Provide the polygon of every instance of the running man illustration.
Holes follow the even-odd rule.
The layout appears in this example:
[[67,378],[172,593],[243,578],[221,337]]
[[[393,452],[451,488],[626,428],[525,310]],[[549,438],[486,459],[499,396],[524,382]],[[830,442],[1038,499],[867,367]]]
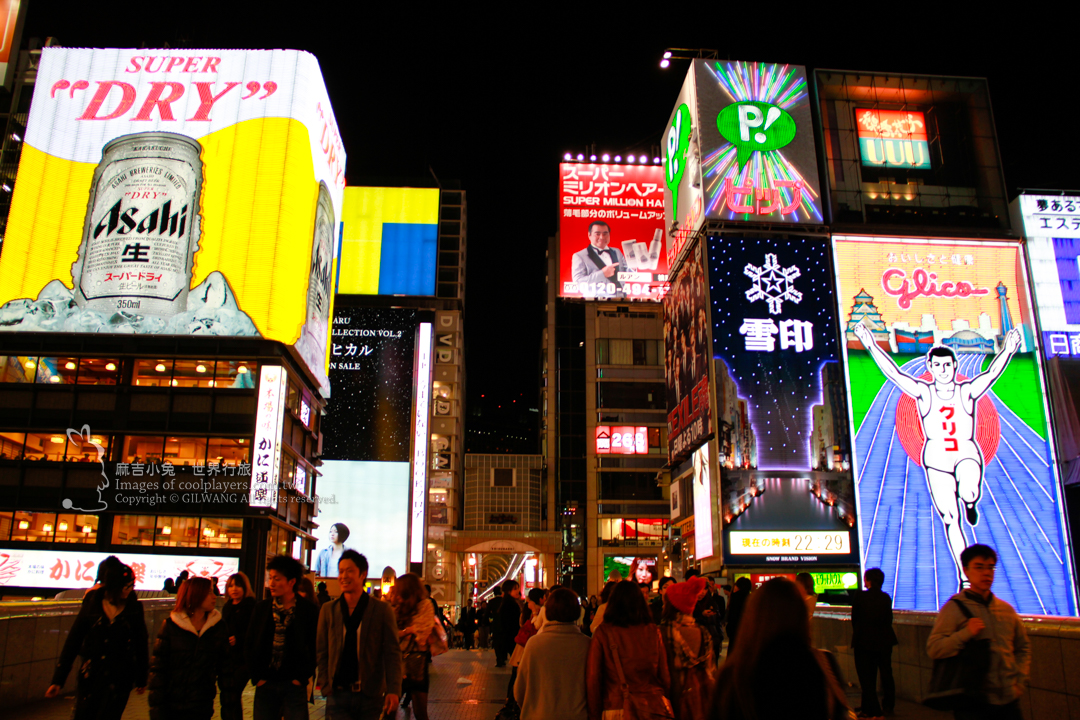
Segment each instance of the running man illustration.
[[985,463],[982,450],[976,439],[976,403],[1002,374],[1021,345],[1020,329],[1014,328],[1006,334],[1003,349],[992,361],[986,371],[969,380],[956,382],[957,359],[952,349],[937,345],[927,353],[926,365],[933,381],[915,378],[903,372],[889,355],[875,341],[869,328],[860,322],[852,330],[887,379],[916,402],[924,437],[922,461],[933,503],[943,522],[947,539],[957,568],[961,586],[966,588],[968,581],[960,561],[960,554],[968,544],[960,519],[960,502],[964,505],[968,522],[974,527],[978,522],[978,505],[981,495]]

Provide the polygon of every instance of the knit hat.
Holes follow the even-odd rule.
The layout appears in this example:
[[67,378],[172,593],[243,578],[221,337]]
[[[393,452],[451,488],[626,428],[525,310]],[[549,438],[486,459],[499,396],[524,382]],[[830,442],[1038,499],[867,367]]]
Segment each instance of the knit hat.
[[665,596],[677,610],[685,614],[693,613],[698,597],[705,587],[707,583],[704,577],[698,576],[681,583],[668,584]]

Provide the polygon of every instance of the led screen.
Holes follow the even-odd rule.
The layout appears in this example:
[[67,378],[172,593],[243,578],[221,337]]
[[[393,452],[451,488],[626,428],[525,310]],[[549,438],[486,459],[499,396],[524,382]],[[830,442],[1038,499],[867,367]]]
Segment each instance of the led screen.
[[337,577],[337,560],[344,549],[353,549],[363,554],[369,562],[369,576],[378,577],[386,566],[393,567],[398,574],[409,571],[406,561],[410,474],[408,462],[374,462],[333,460],[324,462],[320,470],[322,474],[318,481],[319,499],[318,529],[312,532],[316,539],[312,569],[319,577]]
[[334,267],[344,179],[345,155],[316,58],[300,51],[83,49],[50,47],[42,51],[0,263],[2,330],[264,337],[294,346],[328,394],[326,369]]
[[923,112],[871,109],[855,109],[855,117],[862,165],[877,167],[900,167],[914,169],[929,169],[931,165],[926,120]]
[[174,579],[185,569],[193,577],[217,578],[220,591],[224,594],[226,582],[229,576],[239,571],[239,559],[227,557],[163,555],[57,550],[8,549],[0,549],[0,586],[65,589],[90,588],[95,582],[98,566],[108,555],[114,555],[122,562],[132,568],[135,579],[135,590],[161,591],[166,579]]
[[840,382],[838,328],[829,273],[829,248],[826,240],[809,238],[784,240],[709,237],[707,254],[716,389],[721,473],[719,506],[725,536],[724,551],[726,564],[805,563],[853,564],[858,562],[854,495],[848,446],[846,396]]
[[560,293],[561,297],[598,299],[659,300],[666,290],[668,265],[663,232],[664,218],[663,171],[657,166],[616,165],[587,163],[562,163],[560,167]]
[[1056,357],[1069,358],[1080,357],[1080,196],[1053,196],[1021,195],[1019,200],[1027,243],[1027,255],[1031,266],[1034,296],[1038,308],[1039,324],[1042,331],[1042,349],[1047,358]]
[[596,454],[649,454],[648,427],[644,426],[596,426]]
[[369,295],[373,294],[430,296],[435,294],[440,197],[438,189],[374,187],[347,187],[344,192],[342,219],[343,224],[337,292],[343,294]]
[[644,582],[651,583],[658,579],[658,574],[655,557],[613,556],[604,556],[604,576],[605,580],[616,570],[624,580],[630,580],[637,583]]
[[857,479],[864,567],[881,567],[896,608],[932,611],[942,606],[964,580],[958,558],[964,546],[977,542],[994,546],[999,556],[994,592],[1022,613],[1072,615],[1076,612],[1071,560],[1065,538],[1061,492],[1048,435],[1048,423],[1023,259],[1019,243],[837,236],[835,242],[838,307],[845,323],[844,344],[854,435],[854,468]]
[[664,297],[665,373],[668,419],[668,450],[672,466],[681,462],[712,433],[708,380],[709,348],[708,306],[704,266],[701,261],[701,245],[695,245],[683,263],[669,293]]
[[678,222],[671,260],[673,270],[684,240],[707,219],[778,223],[819,223],[823,221],[808,85],[804,67],[784,64],[709,60],[694,60],[662,141],[665,168],[667,228]]
[[713,485],[708,443],[695,450],[692,457],[693,463],[693,495],[695,508],[694,523],[695,557],[699,560],[711,557],[715,554],[713,531],[714,525]]
[[351,308],[338,306],[335,310],[331,350],[330,377],[340,389],[328,403],[326,419],[322,427],[324,457],[330,459],[401,462],[410,462],[416,333],[422,318],[432,314],[409,309]]

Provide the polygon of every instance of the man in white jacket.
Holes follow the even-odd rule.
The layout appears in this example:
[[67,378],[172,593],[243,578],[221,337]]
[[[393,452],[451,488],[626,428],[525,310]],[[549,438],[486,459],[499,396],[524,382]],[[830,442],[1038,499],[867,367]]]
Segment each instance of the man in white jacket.
[[[933,660],[956,656],[969,641],[988,638],[991,645],[990,667],[983,687],[984,701],[980,707],[954,711],[957,720],[1022,720],[1019,698],[1025,690],[1029,675],[1031,659],[1029,640],[1022,621],[1012,606],[993,595],[991,591],[997,562],[996,552],[989,546],[978,544],[967,547],[961,554],[961,563],[971,586],[955,595],[939,611],[927,644],[927,653]],[[956,603],[962,603],[972,617],[968,618]]]
[[582,611],[577,594],[566,588],[556,588],[549,594],[544,606],[546,621],[538,633],[530,638],[525,646],[514,688],[514,696],[520,708],[521,720],[587,720],[585,677],[590,638],[582,634],[575,622]]

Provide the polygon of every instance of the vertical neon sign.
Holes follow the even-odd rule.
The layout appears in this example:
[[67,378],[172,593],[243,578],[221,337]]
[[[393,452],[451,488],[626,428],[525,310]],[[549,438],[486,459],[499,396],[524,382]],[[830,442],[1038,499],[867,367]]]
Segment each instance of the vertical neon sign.
[[426,481],[428,449],[428,417],[430,409],[431,363],[432,339],[433,328],[431,323],[421,323],[417,349],[416,400],[414,424],[412,483],[412,507],[410,557],[410,562],[417,563],[423,562],[425,530]]
[[252,469],[252,478],[250,488],[249,507],[276,507],[281,457],[281,438],[287,377],[283,367],[266,365],[260,369],[260,377]]

